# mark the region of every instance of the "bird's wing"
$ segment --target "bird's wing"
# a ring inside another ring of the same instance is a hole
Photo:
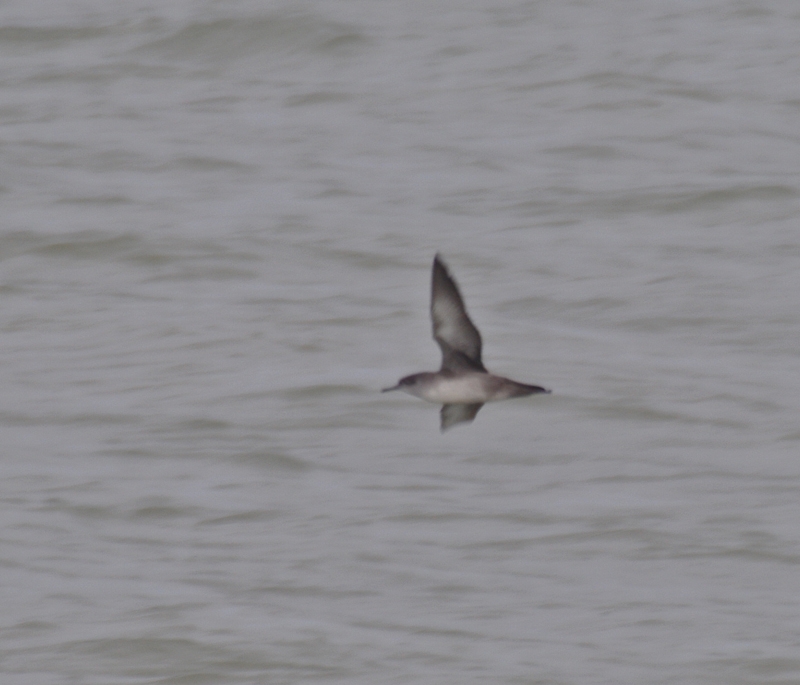
[[[446,266],[437,253],[434,259],[432,273],[431,316],[433,327],[433,336],[443,352],[442,370],[468,370],[486,371],[482,363],[481,356],[482,343],[480,333],[469,318],[456,283],[449,273]]]
[[[484,403],[476,403],[474,404],[444,404],[441,409],[440,415],[441,419],[441,431],[443,432],[456,424],[473,421],[473,420]]]

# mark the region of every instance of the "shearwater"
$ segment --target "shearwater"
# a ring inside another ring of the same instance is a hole
[[[431,313],[433,336],[442,351],[442,363],[439,372],[421,372],[401,378],[397,385],[383,389],[383,392],[400,390],[430,402],[441,403],[441,431],[457,424],[472,421],[484,403],[552,391],[539,386],[521,383],[488,373],[481,360],[482,342],[480,334],[468,315],[457,285],[437,252],[432,265]]]

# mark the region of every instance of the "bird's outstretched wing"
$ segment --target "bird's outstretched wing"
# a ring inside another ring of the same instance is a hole
[[[483,405],[482,403],[477,403],[473,404],[446,404],[442,406],[440,414],[441,420],[441,431],[443,432],[456,424],[473,421],[478,412]]]
[[[469,318],[456,283],[449,273],[445,264],[437,253],[434,259],[432,270],[431,317],[433,326],[433,336],[443,352],[442,370],[458,371],[463,370],[486,371],[482,363],[481,356],[482,343],[480,333]]]

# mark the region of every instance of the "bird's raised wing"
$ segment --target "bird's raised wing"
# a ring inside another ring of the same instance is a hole
[[[432,273],[431,313],[434,338],[442,350],[442,370],[465,370],[486,371],[482,363],[481,356],[482,343],[480,333],[469,318],[456,283],[449,273],[445,264],[437,253],[434,259]]]

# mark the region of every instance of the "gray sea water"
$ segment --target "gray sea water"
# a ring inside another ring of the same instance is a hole
[[[792,0],[396,2],[12,0],[0,5],[0,675],[3,685],[205,685],[299,683],[548,684],[799,684],[800,666],[800,7]],[[428,318],[429,269],[437,249],[449,263],[484,339],[484,359],[490,371],[553,388],[555,394],[487,405],[472,424],[439,434],[437,407],[404,395],[378,392],[402,375],[439,366]]]

